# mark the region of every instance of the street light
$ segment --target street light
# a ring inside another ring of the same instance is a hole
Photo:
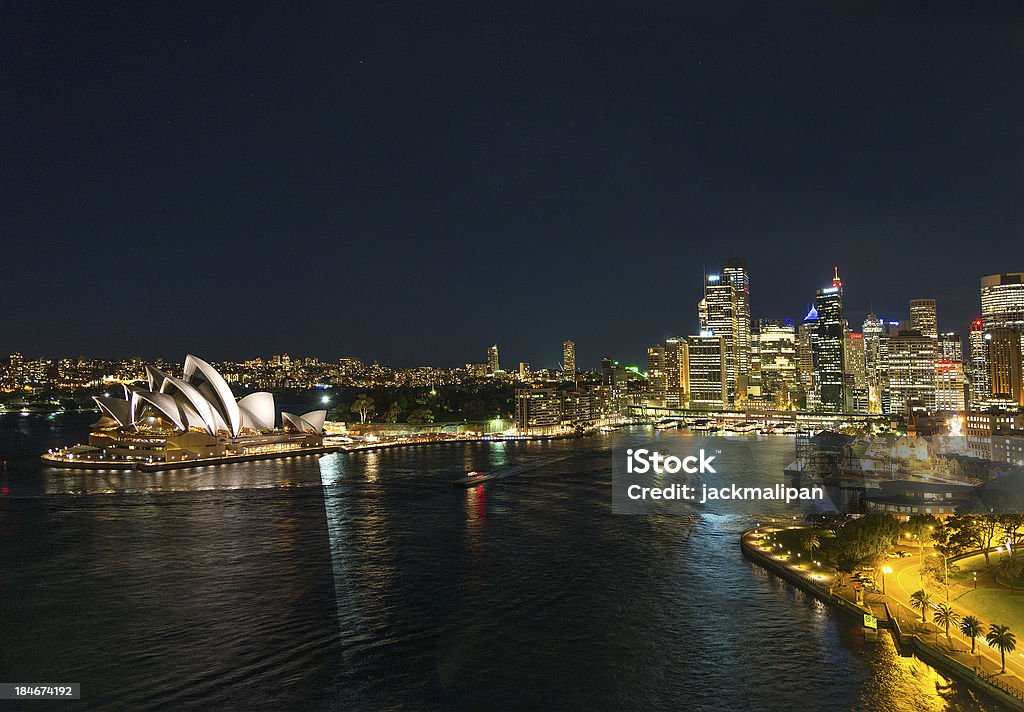
[[[886,593],[886,575],[892,573],[893,569],[889,566],[883,566],[881,570],[882,574],[882,595],[884,596]]]
[[[973,574],[973,581],[974,589],[976,592],[977,588],[977,572],[972,572]]]

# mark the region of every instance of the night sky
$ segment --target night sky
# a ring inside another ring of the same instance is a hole
[[[366,357],[399,365],[480,363],[492,341],[501,346],[503,365],[557,366],[563,338],[576,340],[580,366],[595,367],[603,354],[640,364],[647,344],[694,332],[703,271],[735,253],[749,260],[753,316],[799,317],[839,263],[850,321],[858,327],[871,304],[886,317],[904,319],[910,297],[937,297],[941,328],[962,331],[978,311],[978,277],[988,273],[1023,270],[1024,180],[1024,9],[1015,15],[934,9],[936,5],[838,2],[713,2],[628,3],[328,3],[312,6],[199,3],[4,3],[0,12],[0,234],[4,256],[0,354],[181,357],[188,351],[216,359],[275,354]]]

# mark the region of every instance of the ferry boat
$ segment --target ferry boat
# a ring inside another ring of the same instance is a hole
[[[674,429],[679,427],[679,422],[675,420],[664,420],[654,424],[654,428],[660,430],[670,429]]]
[[[496,479],[499,475],[496,473],[487,474],[475,471],[467,472],[467,476],[453,481],[453,485],[466,488],[471,487],[475,487],[489,481]]]

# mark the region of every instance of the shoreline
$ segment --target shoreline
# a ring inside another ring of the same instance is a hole
[[[960,681],[972,689],[1010,708],[1024,712],[1024,694],[993,676],[986,676],[956,660],[938,648],[929,644],[916,634],[902,629],[898,617],[892,616],[887,601],[876,602],[884,612],[884,617],[866,603],[859,605],[822,587],[819,583],[797,573],[789,566],[760,551],[754,541],[754,536],[775,527],[759,527],[743,531],[740,537],[741,551],[748,560],[817,599],[851,616],[862,619],[866,613],[876,616],[878,628],[889,631],[901,656],[914,655],[946,677]]]

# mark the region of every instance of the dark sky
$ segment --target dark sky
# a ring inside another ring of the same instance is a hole
[[[694,331],[703,270],[736,253],[750,262],[753,315],[798,317],[839,263],[851,321],[859,325],[870,304],[887,317],[902,318],[910,297],[936,296],[942,329],[960,329],[977,313],[979,275],[1024,269],[1024,91],[1024,14],[943,10],[938,3],[744,2],[686,3],[331,3],[309,6],[214,3],[5,3],[0,13],[0,242],[4,248],[0,353],[180,356],[191,351],[215,359],[274,354],[357,355],[401,365],[482,362],[488,344],[499,342],[504,365],[555,366],[565,337],[576,340],[580,366],[593,367],[604,354],[639,363],[647,343]]]

